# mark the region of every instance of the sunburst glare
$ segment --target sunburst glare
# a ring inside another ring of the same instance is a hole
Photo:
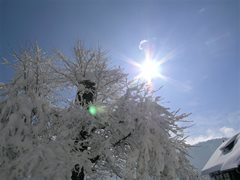
[[[161,66],[170,60],[170,59],[174,58],[177,52],[178,51],[182,49],[176,48],[166,54],[160,58],[158,52],[154,52],[155,49],[151,42],[147,40],[142,40],[140,43],[139,48],[144,54],[145,58],[144,59],[141,63],[135,60],[131,59],[127,57],[124,57],[124,60],[135,67],[138,71],[139,72],[135,77],[135,79],[142,80],[147,82],[147,86],[149,89],[153,89],[153,80],[158,79],[158,78],[164,81],[166,81],[176,86],[186,87],[183,83],[177,81],[163,74],[163,66]]]
[[[136,77],[138,78],[142,78],[147,81],[150,82],[155,78],[161,77],[160,71],[161,69],[160,70],[160,65],[161,63],[154,60],[148,59],[147,59],[141,64],[139,64],[140,74]]]

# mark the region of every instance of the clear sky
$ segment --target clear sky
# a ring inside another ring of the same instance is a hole
[[[143,52],[138,47],[141,40],[149,40],[154,44],[156,57],[161,58],[170,53],[172,58],[161,66],[162,72],[170,80],[155,79],[154,87],[163,86],[158,95],[162,96],[164,105],[173,109],[181,108],[181,112],[191,112],[189,119],[193,121],[194,126],[188,129],[188,134],[192,137],[191,142],[221,136],[230,135],[240,130],[240,0],[131,0],[56,0],[0,0],[0,57],[13,58],[9,55],[14,51],[31,43],[37,41],[41,47],[47,51],[51,52],[55,49],[61,50],[68,55],[72,54],[72,49],[77,40],[83,40],[88,47],[95,47],[99,43],[104,49],[108,50],[111,63],[123,66],[130,77],[134,77],[138,73],[134,67],[124,60],[130,58],[140,63],[144,58]],[[0,65],[0,82],[6,82],[11,79],[13,72],[4,65]]]

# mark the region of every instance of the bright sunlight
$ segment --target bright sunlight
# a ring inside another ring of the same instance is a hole
[[[139,66],[141,73],[136,77],[138,78],[142,78],[149,82],[153,81],[151,80],[155,78],[161,77],[160,70],[160,65],[161,63],[154,60],[150,60],[149,59],[145,60],[142,64],[139,64]]]

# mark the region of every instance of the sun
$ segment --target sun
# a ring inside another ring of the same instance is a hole
[[[165,81],[167,81],[170,79],[162,73],[162,65],[164,64],[173,57],[174,57],[175,53],[175,51],[174,50],[161,57],[158,57],[160,53],[156,54],[155,52],[154,54],[154,46],[147,40],[142,40],[140,43],[139,48],[144,54],[145,58],[144,59],[141,63],[133,59],[126,57],[124,57],[124,60],[128,63],[136,67],[139,73],[134,78],[134,79],[138,79],[146,81],[148,85],[153,85],[153,80],[159,78]]]
[[[149,84],[152,84],[152,80],[158,78],[165,79],[165,77],[161,72],[161,65],[166,61],[160,60],[158,61],[154,59],[149,58],[145,58],[145,60],[141,63],[139,63],[133,60],[129,59],[126,61],[131,64],[138,69],[139,73],[136,77],[135,75],[135,79],[141,79],[145,81]]]
[[[140,74],[136,77],[139,78],[146,80],[147,82],[151,82],[153,79],[161,77],[161,73],[159,72],[161,72],[160,65],[161,63],[155,60],[147,59],[143,62],[144,63],[138,65],[138,66],[140,70]]]

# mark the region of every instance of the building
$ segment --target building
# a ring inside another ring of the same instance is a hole
[[[213,180],[240,180],[240,133],[238,133],[231,138],[222,143],[213,154],[208,161],[202,170],[202,175],[209,175],[210,179]]]

